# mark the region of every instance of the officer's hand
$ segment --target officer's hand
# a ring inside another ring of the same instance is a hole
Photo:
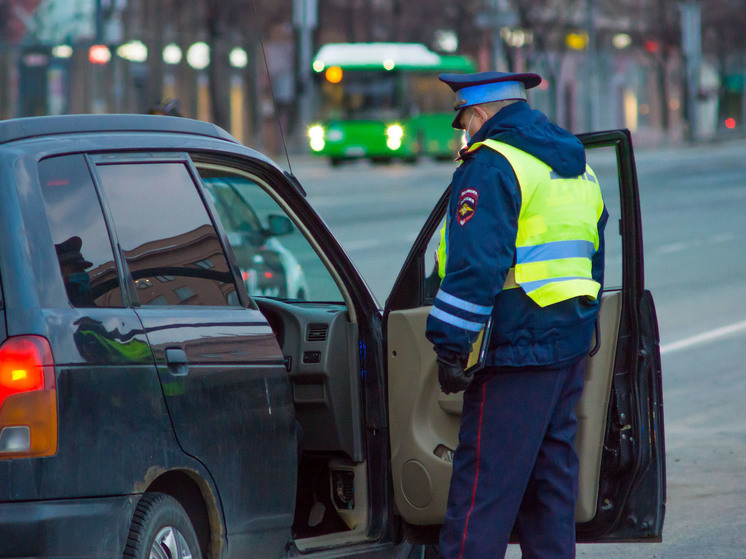
[[[446,394],[457,393],[464,390],[469,386],[473,379],[473,374],[466,374],[464,370],[467,359],[458,356],[450,357],[438,356],[437,360],[438,368],[438,378],[441,390]]]

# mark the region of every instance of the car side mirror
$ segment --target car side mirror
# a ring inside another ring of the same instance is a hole
[[[287,216],[281,215],[270,215],[267,217],[268,221],[268,227],[267,232],[269,236],[280,236],[289,234],[293,232],[294,226],[291,220]]]

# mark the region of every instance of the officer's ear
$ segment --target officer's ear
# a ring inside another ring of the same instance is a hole
[[[478,105],[471,107],[477,118],[481,119],[483,125],[492,116],[485,109]]]

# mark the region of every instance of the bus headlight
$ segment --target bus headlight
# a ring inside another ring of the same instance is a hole
[[[324,128],[320,125],[315,125],[310,127],[308,131],[308,135],[310,142],[310,146],[313,151],[320,151],[324,149],[325,145],[325,133]]]
[[[389,126],[386,131],[387,139],[387,146],[392,150],[396,150],[400,148],[402,144],[402,139],[404,132],[402,127],[398,124],[394,124]]]

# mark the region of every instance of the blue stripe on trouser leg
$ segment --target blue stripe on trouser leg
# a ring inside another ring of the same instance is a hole
[[[529,521],[533,523],[530,536],[535,542],[524,541],[524,557],[550,557],[554,559],[574,557],[574,524],[568,528],[567,519],[573,518],[577,489],[577,461],[573,447],[576,425],[573,409],[579,398],[583,380],[583,361],[559,368],[486,369],[465,392],[459,444],[454,457],[454,465],[447,510],[440,541],[442,557],[446,559],[504,558],[509,536],[520,510],[523,528]],[[547,467],[553,468],[558,461],[563,463],[560,473],[546,472]],[[531,486],[531,500],[521,505],[525,489]],[[541,555],[543,548],[552,549],[552,555]],[[525,539],[529,540],[529,530],[524,529]],[[567,456],[568,447],[573,458]]]

